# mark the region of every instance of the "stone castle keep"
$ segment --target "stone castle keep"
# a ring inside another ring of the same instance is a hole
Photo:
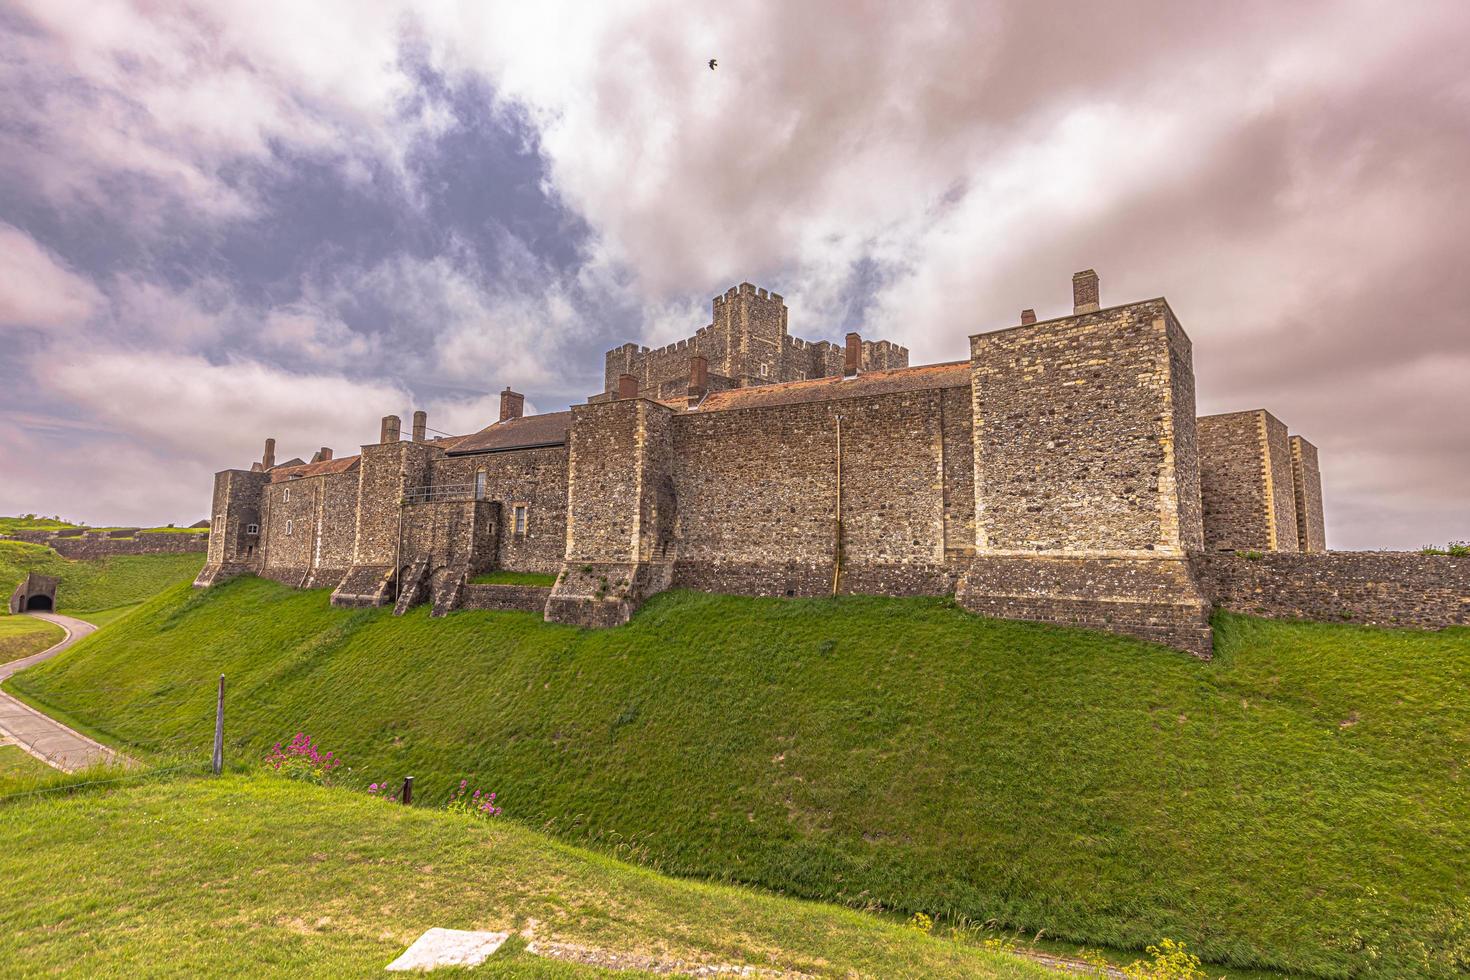
[[[250,571],[298,587],[330,587],[336,605],[432,604],[435,615],[459,608],[535,608],[551,621],[606,627],[625,622],[647,596],[672,587],[751,595],[953,595],[964,608],[986,615],[1078,625],[1145,637],[1208,657],[1211,608],[1337,619],[1350,607],[1360,620],[1434,626],[1466,621],[1466,567],[1425,571],[1404,556],[1326,552],[1317,449],[1264,409],[1196,418],[1191,342],[1164,298],[1102,308],[1095,272],[1073,276],[1074,313],[1040,323],[1028,309],[1014,327],[973,335],[967,359],[910,368],[906,348],[849,333],[843,346],[792,338],[782,297],[745,283],[714,299],[712,321],[686,340],[655,350],[628,344],[607,352],[605,390],[566,411],[525,417],[522,396],[506,388],[497,422],[468,435],[427,439],[427,416],[417,411],[407,440],[395,415],[383,418],[378,440],[345,457],[323,448],[307,460],[276,461],[272,439],[258,464],[216,474],[208,559],[196,586]],[[556,574],[554,587],[473,584],[474,575],[495,570]]]

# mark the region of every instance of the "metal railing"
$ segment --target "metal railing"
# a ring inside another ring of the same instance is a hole
[[[404,494],[404,501],[409,504],[431,502],[470,500],[477,499],[474,484],[450,484],[430,485],[408,488]]]

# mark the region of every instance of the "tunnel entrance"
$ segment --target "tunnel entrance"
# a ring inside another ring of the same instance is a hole
[[[53,610],[53,604],[51,598],[45,595],[33,595],[28,597],[25,608],[28,611],[38,610],[49,611]]]

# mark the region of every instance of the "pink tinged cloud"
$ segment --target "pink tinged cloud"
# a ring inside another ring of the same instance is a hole
[[[102,296],[89,280],[71,271],[62,260],[41,246],[26,233],[11,225],[0,222],[0,328],[31,328],[50,331],[76,327],[90,318],[104,302]]]

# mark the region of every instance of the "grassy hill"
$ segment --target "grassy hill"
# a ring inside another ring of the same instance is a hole
[[[25,617],[0,615],[0,664],[24,658],[52,646],[64,638],[66,632],[59,627],[41,620]]]
[[[672,961],[755,966],[820,976],[1029,977],[1057,976],[1016,958],[922,935],[912,929],[839,908],[763,895],[744,889],[674,880],[550,840],[508,821],[481,821],[440,811],[391,805],[366,796],[268,776],[228,775],[220,779],[177,780],[0,807],[0,872],[9,893],[40,899],[9,902],[0,948],[7,975],[344,976],[376,973],[430,926],[519,932],[535,921],[533,941],[556,943],[587,960],[651,967]],[[585,977],[614,975],[597,967],[533,956],[517,938],[474,975],[502,977]]]
[[[45,530],[57,530],[78,526],[67,521],[57,518],[39,517],[35,515],[25,515],[12,517],[0,516],[0,535],[8,535],[18,531]]]
[[[57,593],[58,611],[100,624],[115,618],[113,613],[123,611],[173,585],[192,580],[203,566],[204,552],[107,557],[103,559],[72,561],[63,558],[44,545],[13,541],[0,541],[0,598],[7,598],[29,572],[61,577]]]
[[[203,593],[176,586],[110,629],[11,681],[9,687],[150,754],[185,749],[207,758],[216,675],[229,675],[228,742],[232,757],[259,757],[274,741],[305,730],[347,758],[359,783],[414,774],[424,798],[441,797],[464,776],[499,791],[508,815],[572,841],[592,843],[670,872],[758,884],[800,896],[1017,926],[1091,943],[1134,948],[1168,935],[1221,962],[1332,975],[1411,972],[1470,934],[1470,630],[1428,634],[1220,617],[1215,661],[1207,663],[1122,637],[974,618],[939,599],[760,600],[678,593],[655,597],[626,628],[593,632],[546,624],[525,613],[460,613],[432,622],[423,607],[398,620],[384,610],[332,610],[325,595],[246,578]]]

